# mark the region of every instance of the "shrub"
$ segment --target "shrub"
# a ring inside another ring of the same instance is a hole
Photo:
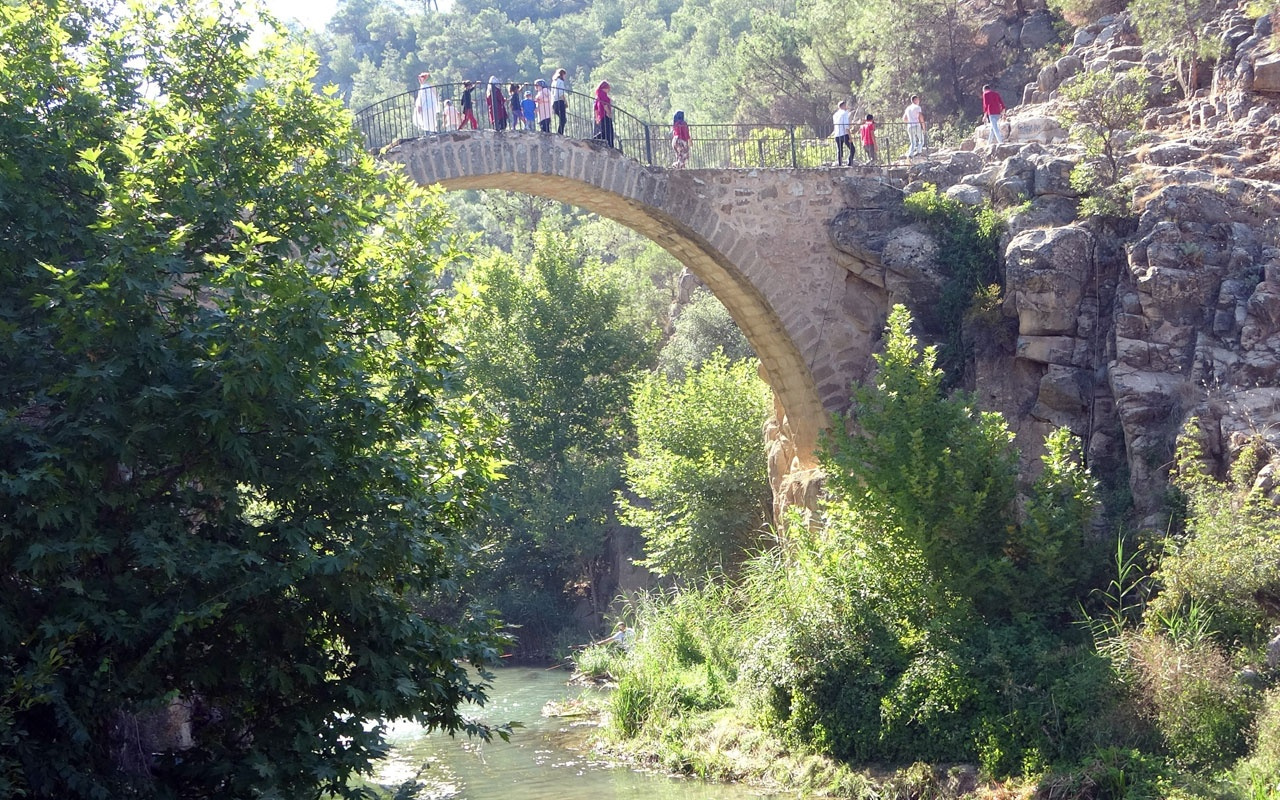
[[[1236,681],[1226,657],[1207,637],[1192,641],[1178,641],[1165,634],[1149,632],[1130,640],[1132,656],[1139,679],[1139,689],[1174,762],[1185,769],[1200,770],[1227,766],[1246,752],[1250,727],[1257,703],[1256,693]]]

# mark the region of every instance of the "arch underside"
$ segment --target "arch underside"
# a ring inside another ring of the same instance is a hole
[[[724,253],[693,228],[712,213],[694,206],[691,213],[688,198],[683,198],[679,220],[673,213],[578,178],[552,174],[493,170],[482,174],[424,175],[421,160],[409,170],[420,183],[440,183],[446,190],[499,189],[533,195],[583,208],[626,226],[658,244],[698,277],[726,308],[760,359],[765,375],[787,417],[787,428],[802,468],[813,467],[817,439],[828,418],[806,358],[793,341],[781,319],[764,295]],[[638,164],[629,167],[641,171],[652,188],[654,172],[661,181],[661,171],[652,171]],[[619,167],[615,161],[607,170],[582,170],[592,175],[616,173]]]

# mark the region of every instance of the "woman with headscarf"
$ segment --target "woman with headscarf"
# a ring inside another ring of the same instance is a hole
[[[613,105],[609,94],[610,84],[606,81],[602,80],[596,88],[594,108],[596,125],[595,139],[606,141],[609,147],[614,147]]]
[[[503,131],[507,127],[508,111],[502,89],[497,80],[496,76],[491,76],[486,93],[486,103],[488,107],[489,119],[494,131]]]
[[[682,110],[677,110],[674,114],[672,126],[672,145],[674,153],[673,169],[682,169],[687,166],[690,150],[691,135]]]

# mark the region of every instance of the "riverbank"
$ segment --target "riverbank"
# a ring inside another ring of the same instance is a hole
[[[712,783],[745,784],[757,792],[790,796],[890,800],[963,800],[1013,800],[1035,796],[1037,783],[1024,781],[982,782],[974,765],[930,765],[921,762],[900,768],[853,768],[823,755],[795,752],[745,718],[740,710],[729,708],[668,720],[668,724],[656,729],[648,725],[640,735],[629,739],[617,736],[612,723],[607,694],[599,692],[588,703],[575,705],[570,713],[589,713],[597,726],[592,748],[605,757],[625,763],[636,769],[682,775]],[[616,687],[607,675],[575,673],[570,682],[600,688]]]

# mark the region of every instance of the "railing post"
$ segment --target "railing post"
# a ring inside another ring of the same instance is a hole
[[[798,167],[798,163],[796,147],[795,129],[795,125],[789,125],[789,133],[791,156],[791,165],[793,169]]]
[[[644,131],[645,144],[646,162],[649,166],[653,166],[653,154],[652,143],[650,133],[650,126],[647,122],[643,123]]]

